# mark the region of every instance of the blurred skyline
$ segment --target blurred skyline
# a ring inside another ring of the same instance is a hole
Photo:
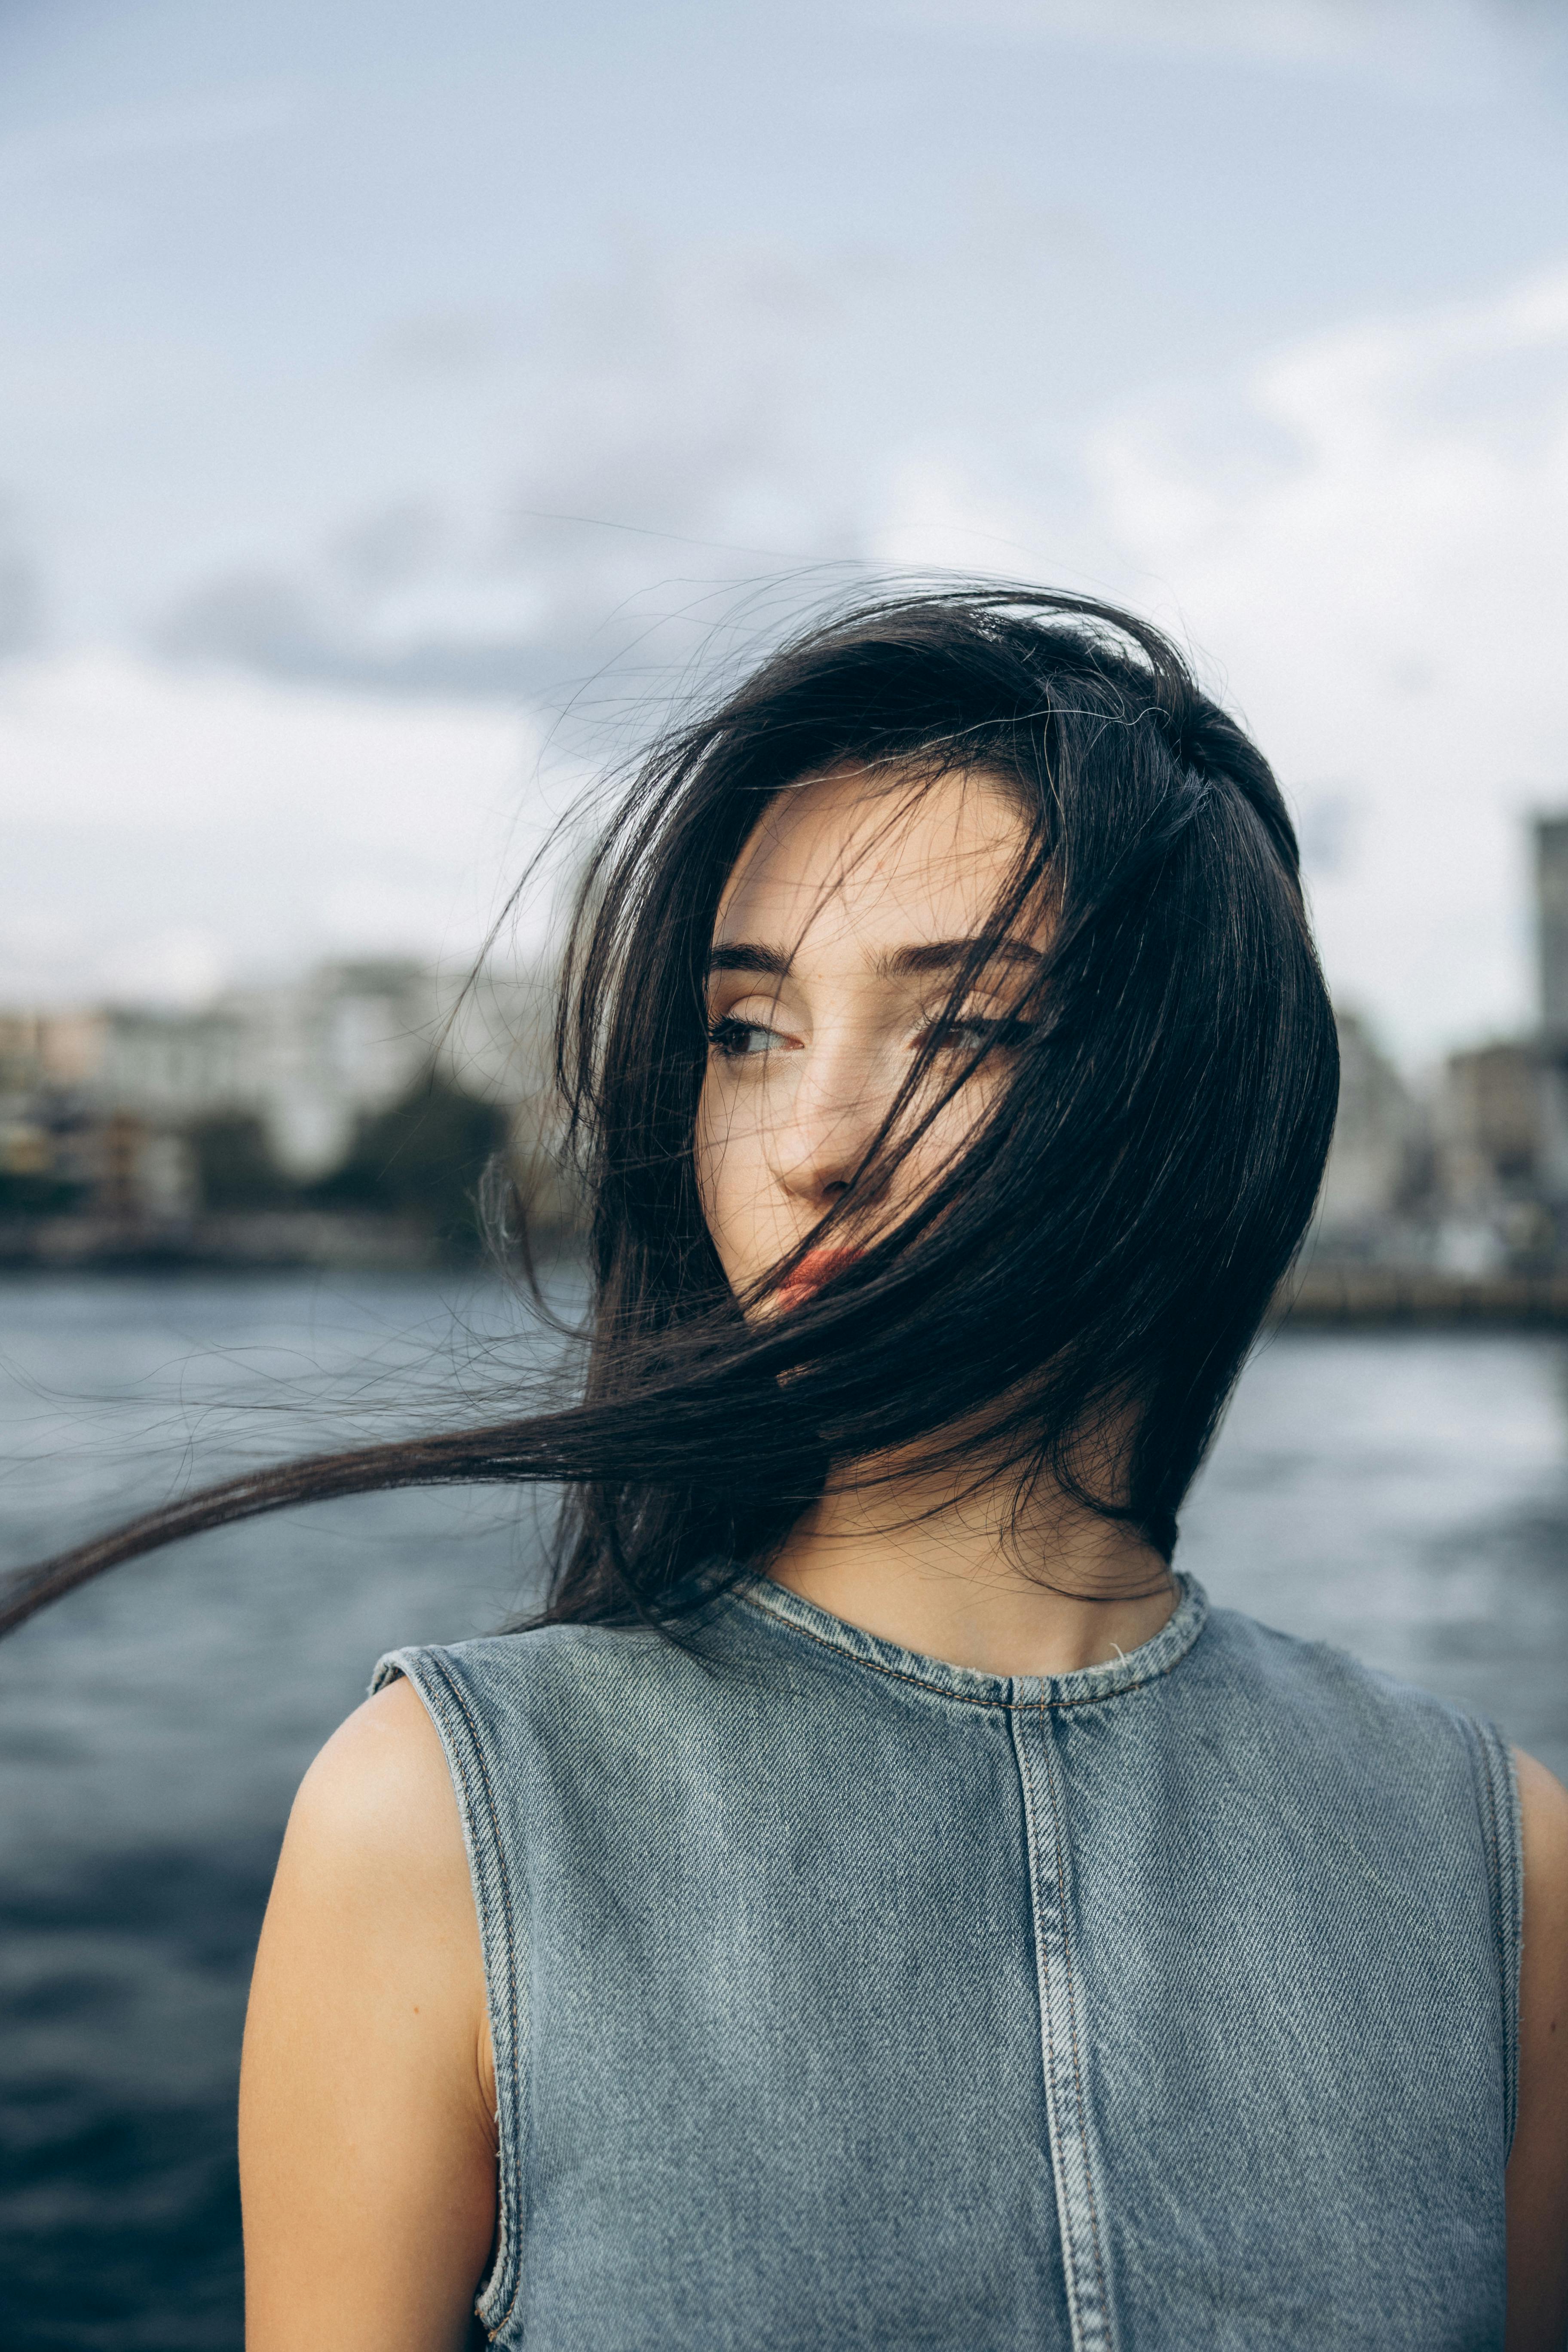
[[[870,567],[945,565],[1119,595],[1172,626],[1258,733],[1300,814],[1330,982],[1407,1060],[1529,1021],[1534,998],[1523,817],[1568,802],[1568,720],[1560,683],[1568,602],[1568,41],[1551,5],[1496,0],[803,0],[781,16],[683,0],[551,11],[480,0],[213,10],[194,0],[0,0],[0,763],[7,809],[0,982],[5,998],[189,997],[328,953],[471,950],[537,837],[539,817],[647,721],[716,626],[721,648]]]

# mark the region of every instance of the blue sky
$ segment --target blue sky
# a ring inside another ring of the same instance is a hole
[[[405,0],[215,8],[194,0],[0,5],[0,769],[11,811],[0,918],[0,989],[6,996],[186,995],[314,954],[399,945],[461,956],[553,808],[650,717],[684,663],[869,568],[946,563],[1122,594],[1173,625],[1256,728],[1303,814],[1330,976],[1410,1059],[1527,1018],[1531,996],[1522,816],[1568,798],[1568,723],[1556,675],[1568,611],[1568,47],[1530,0],[844,0],[763,12],[697,0],[559,8]]]

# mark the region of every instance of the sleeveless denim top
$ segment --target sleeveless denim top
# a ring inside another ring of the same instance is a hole
[[[496,2249],[477,2311],[493,2343],[543,2352],[1483,2352],[1504,2336],[1503,2170],[1512,2123],[1521,1866],[1510,1761],[1495,1731],[1440,1702],[1184,1592],[1161,1633],[1116,1663],[1049,1678],[993,1677],[906,1653],[757,1578],[721,1602],[689,1651],[639,1630],[567,1627],[394,1654],[376,1676],[413,1681],[445,1742],[464,1822],[483,1941],[499,2095],[500,2185]]]

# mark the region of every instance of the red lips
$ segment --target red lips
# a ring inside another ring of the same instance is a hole
[[[779,1286],[780,1295],[786,1297],[809,1294],[856,1261],[862,1253],[853,1249],[840,1248],[823,1248],[811,1251]]]

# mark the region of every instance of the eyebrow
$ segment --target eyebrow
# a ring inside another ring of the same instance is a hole
[[[978,958],[983,961],[1037,966],[1043,961],[1043,951],[1021,940],[1003,940],[989,944],[980,937],[914,944],[887,951],[874,959],[874,969],[880,977],[899,978],[954,971]],[[709,972],[749,972],[786,979],[794,960],[777,950],[755,943],[741,941],[717,944],[709,958]]]

